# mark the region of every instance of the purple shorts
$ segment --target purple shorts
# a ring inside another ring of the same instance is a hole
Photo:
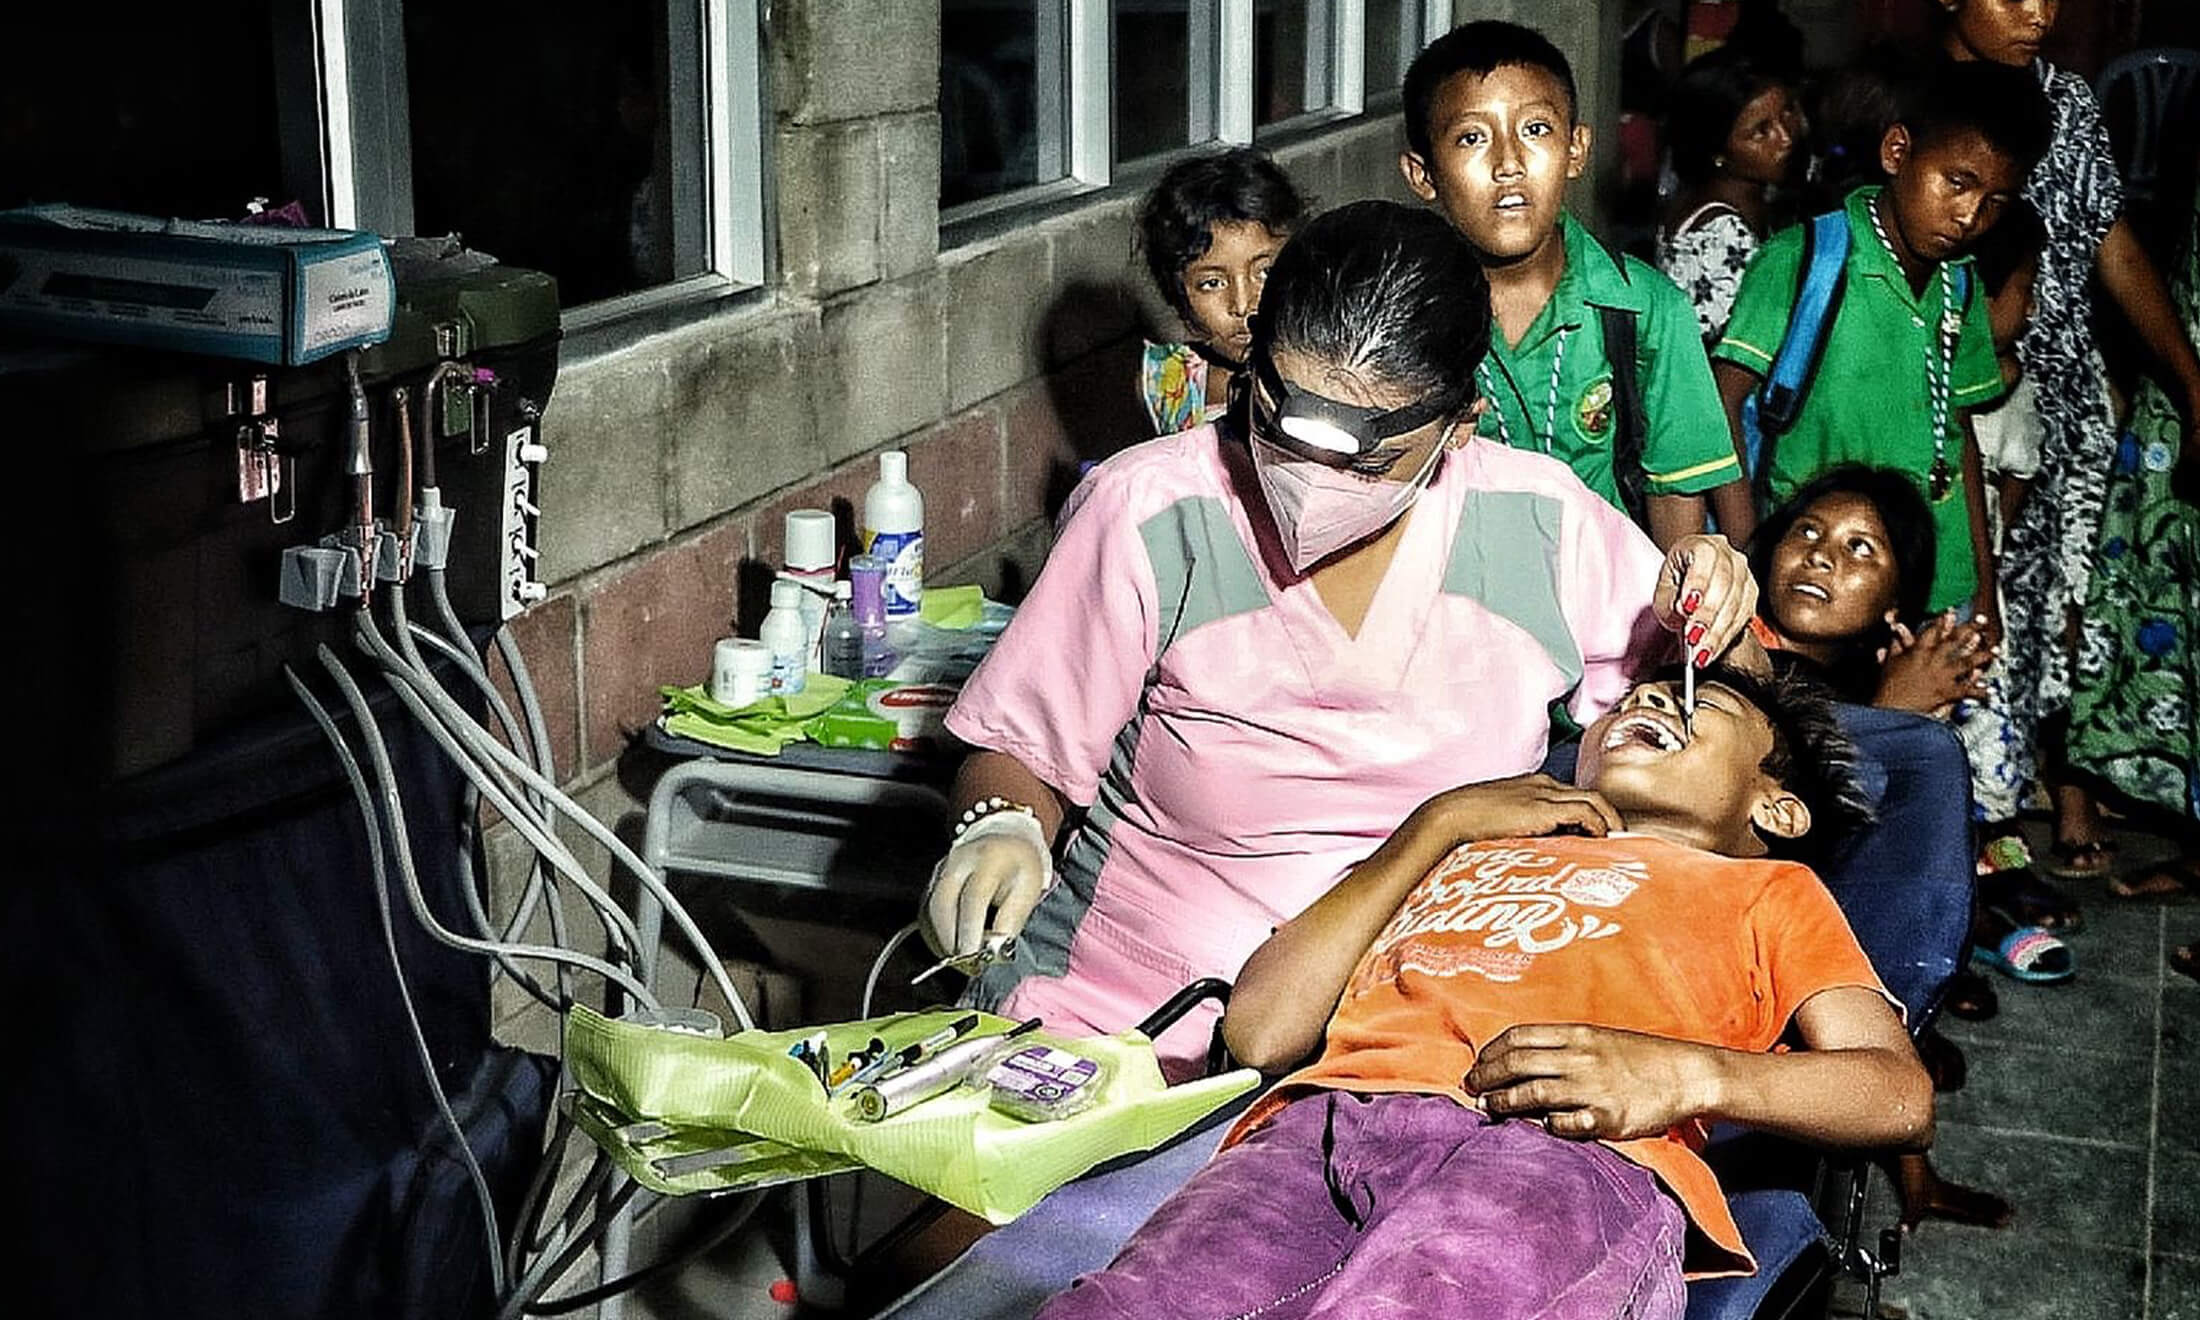
[[[1649,1173],[1597,1143],[1567,1141],[1523,1120],[1495,1123],[1443,1096],[1329,1092],[1295,1100],[1249,1138],[1219,1155],[1156,1211],[1106,1270],[1082,1278],[1040,1310],[1040,1320],[1169,1316],[1189,1320],[1364,1320],[1461,1315],[1494,1320],[1672,1320],[1686,1309],[1681,1257],[1686,1221]]]

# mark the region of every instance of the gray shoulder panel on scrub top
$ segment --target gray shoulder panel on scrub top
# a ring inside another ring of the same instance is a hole
[[[1561,609],[1558,574],[1564,508],[1556,498],[1528,491],[1473,491],[1468,494],[1443,582],[1444,593],[1472,599],[1524,629],[1539,642],[1570,685],[1582,678],[1582,656]]]
[[[1212,496],[1184,498],[1146,519],[1139,527],[1155,582],[1160,615],[1154,653],[1156,660],[1178,639],[1211,622],[1268,607],[1270,598],[1223,502]]]

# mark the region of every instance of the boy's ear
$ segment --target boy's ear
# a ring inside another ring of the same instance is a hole
[[[1428,165],[1425,159],[1415,152],[1406,151],[1398,158],[1401,172],[1409,189],[1424,202],[1435,202],[1436,191]]]
[[[1593,130],[1588,124],[1576,122],[1572,128],[1568,144],[1566,178],[1577,179],[1583,176],[1589,162],[1593,140]]]
[[[1897,174],[1911,154],[1913,143],[1908,130],[1904,125],[1898,123],[1890,126],[1884,134],[1880,147],[1880,164],[1883,172],[1891,177]]]
[[[1773,784],[1758,797],[1751,810],[1751,820],[1756,829],[1766,836],[1791,840],[1800,838],[1811,829],[1812,818],[1808,807],[1795,795]]]

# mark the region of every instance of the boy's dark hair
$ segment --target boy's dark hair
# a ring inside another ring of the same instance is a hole
[[[1854,495],[1872,505],[1885,528],[1898,576],[1896,607],[1898,618],[1912,626],[1925,616],[1937,565],[1937,530],[1929,507],[1913,479],[1898,470],[1855,464],[1843,464],[1827,470],[1803,485],[1757,526],[1748,544],[1749,564],[1761,590],[1770,590],[1773,552],[1811,505],[1830,495]],[[1883,631],[1859,640],[1859,645],[1874,648],[1885,640]]]
[[[1700,184],[1711,179],[1742,109],[1751,101],[1783,80],[1737,49],[1725,47],[1690,61],[1668,93],[1667,136],[1673,169],[1683,183]]]
[[[1903,90],[1926,64],[1913,49],[1881,42],[1867,49],[1857,60],[1817,81],[1809,103],[1810,149],[1817,177],[1807,207],[1812,213],[1836,208],[1855,187],[1883,181],[1879,152],[1887,128],[1900,118]]]
[[[1553,76],[1563,87],[1569,119],[1578,114],[1578,93],[1569,61],[1547,37],[1532,28],[1497,20],[1482,20],[1461,25],[1430,43],[1413,60],[1404,79],[1402,99],[1409,149],[1426,159],[1432,152],[1430,116],[1437,93],[1448,80],[1461,73],[1483,77],[1506,65],[1539,69]]]
[[[1897,121],[1909,131],[1914,155],[1964,133],[1978,133],[1993,150],[2010,158],[2021,174],[2028,174],[2050,147],[2053,111],[2031,71],[1990,62],[1946,60],[1934,67],[1929,75],[1909,83]]]
[[[1847,838],[1873,821],[1873,812],[1857,774],[1858,749],[1837,721],[1833,695],[1823,685],[1797,671],[1777,672],[1770,679],[1720,662],[1699,672],[1698,684],[1718,683],[1755,707],[1766,719],[1772,731],[1772,746],[1759,766],[1769,778],[1800,800],[1810,813],[1812,826],[1797,840],[1766,836],[1765,841],[1772,855],[1817,865],[1832,857]],[[1681,669],[1677,664],[1657,674],[1659,679],[1679,684]]]
[[[1475,371],[1489,345],[1490,313],[1487,283],[1473,247],[1438,212],[1370,199],[1337,208],[1309,220],[1283,248],[1269,270],[1260,311],[1253,317],[1251,354],[1257,357],[1282,349],[1365,373],[1373,381],[1412,390],[1420,398],[1438,398],[1454,411],[1466,409],[1475,398]]]
[[[1243,146],[1188,157],[1171,165],[1145,197],[1137,215],[1137,238],[1156,288],[1182,318],[1191,319],[1191,307],[1181,279],[1185,270],[1210,248],[1215,223],[1257,222],[1281,237],[1292,233],[1308,214],[1311,202],[1265,152]]]

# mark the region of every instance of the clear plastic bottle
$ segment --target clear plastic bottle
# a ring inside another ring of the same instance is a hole
[[[897,639],[891,638],[885,610],[885,599],[890,565],[874,556],[861,555],[851,558],[848,565],[852,612],[863,633],[863,672],[865,677],[886,677],[899,662]]]
[[[786,580],[773,582],[770,595],[771,607],[760,625],[759,638],[772,652],[771,694],[785,696],[799,693],[805,688],[813,640],[806,626],[802,606],[808,593],[800,583]]]
[[[852,680],[864,678],[864,633],[851,607],[851,586],[846,580],[834,583],[834,601],[825,619],[822,647],[825,674]]]

